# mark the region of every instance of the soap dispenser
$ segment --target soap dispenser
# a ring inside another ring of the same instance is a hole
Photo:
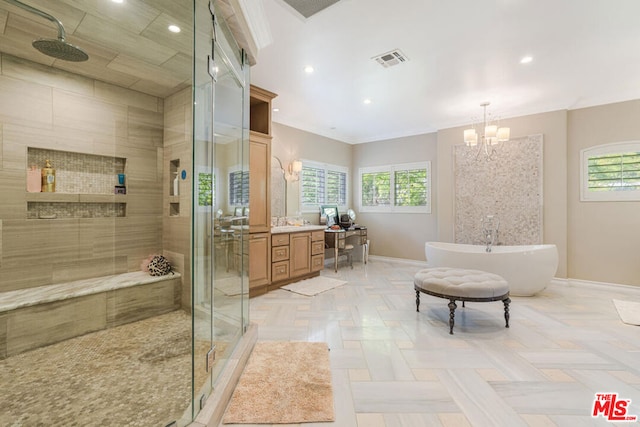
[[[50,160],[47,159],[45,162],[45,167],[41,170],[42,182],[42,192],[55,192],[55,169],[51,165]]]

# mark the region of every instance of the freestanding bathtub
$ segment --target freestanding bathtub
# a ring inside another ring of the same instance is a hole
[[[552,244],[520,246],[493,246],[491,252],[486,252],[486,246],[438,242],[426,242],[425,251],[428,267],[450,267],[482,270],[500,275],[508,282],[511,296],[532,296],[544,290],[556,273],[558,262],[558,252],[556,246]]]

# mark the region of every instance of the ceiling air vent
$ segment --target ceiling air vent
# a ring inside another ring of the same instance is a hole
[[[408,61],[409,59],[405,54],[398,49],[396,49],[389,52],[373,57],[372,59],[376,60],[379,64],[386,68],[400,64]]]
[[[308,18],[317,13],[334,4],[340,0],[283,0],[290,6],[299,13],[306,18]]]

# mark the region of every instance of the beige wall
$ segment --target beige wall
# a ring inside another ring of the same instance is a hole
[[[356,190],[353,195],[353,206],[358,214],[357,222],[368,227],[368,235],[371,242],[370,253],[375,255],[424,261],[424,243],[431,240],[435,240],[437,236],[437,218],[436,209],[438,197],[437,184],[437,150],[436,133],[420,135],[354,145],[352,176],[353,187],[357,189],[359,180],[358,174],[359,168],[366,167],[426,161],[431,161],[432,192],[431,197],[432,208],[430,214],[406,213],[358,213],[358,200],[359,194]]]
[[[556,111],[502,120],[500,125],[509,126],[513,137],[542,134],[544,139],[543,158],[543,242],[557,245],[559,255],[559,265],[556,277],[567,277],[567,165],[567,111]],[[438,145],[438,198],[437,203],[438,225],[438,241],[454,242],[454,201],[453,146],[462,143],[463,127],[458,127],[438,131],[437,141]]]
[[[640,202],[580,202],[580,150],[598,145],[616,142],[640,140],[640,100],[625,102],[569,111],[568,130],[568,220],[567,225],[570,244],[568,254],[569,269],[567,274],[572,278],[640,286]]]
[[[544,139],[543,214],[543,242],[557,245],[559,253],[559,264],[556,277],[626,284],[640,286],[640,251],[637,246],[640,239],[640,202],[579,202],[579,155],[581,149],[607,143],[640,139],[640,100],[574,110],[562,110],[501,120],[502,124],[511,127],[513,137],[542,134]],[[432,215],[389,215],[358,213],[358,222],[368,226],[372,242],[371,254],[420,260],[424,259],[423,243],[428,240],[453,241],[454,220],[453,175],[453,145],[460,144],[464,126],[440,130],[435,134],[429,134],[352,146],[275,123],[273,154],[281,158],[285,165],[293,159],[300,158],[350,166],[352,181],[350,188],[350,205],[356,209],[357,171],[359,167],[422,160],[432,160]],[[298,208],[299,194],[295,183],[289,185],[289,213],[293,214]],[[317,215],[308,218],[317,223]]]
[[[137,270],[142,259],[162,249],[162,204],[161,199],[163,116],[163,99],[144,94],[2,54],[0,81],[0,192],[2,199],[0,210],[2,257],[0,261],[0,291],[27,288],[59,282]],[[31,147],[126,158],[127,190],[127,216],[122,218],[78,218],[49,220],[27,219],[26,183],[27,147]]]

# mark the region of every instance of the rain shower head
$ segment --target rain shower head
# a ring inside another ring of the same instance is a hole
[[[88,60],[88,55],[80,48],[67,42],[62,39],[39,39],[32,42],[32,46],[43,54],[59,59],[76,62],[80,62]]]
[[[39,39],[32,42],[33,47],[44,54],[55,58],[68,61],[79,62],[88,60],[88,55],[80,48],[65,41],[65,32],[62,23],[55,17],[47,13],[16,0],[4,0],[7,2],[51,21],[57,25],[58,29],[58,39]]]

